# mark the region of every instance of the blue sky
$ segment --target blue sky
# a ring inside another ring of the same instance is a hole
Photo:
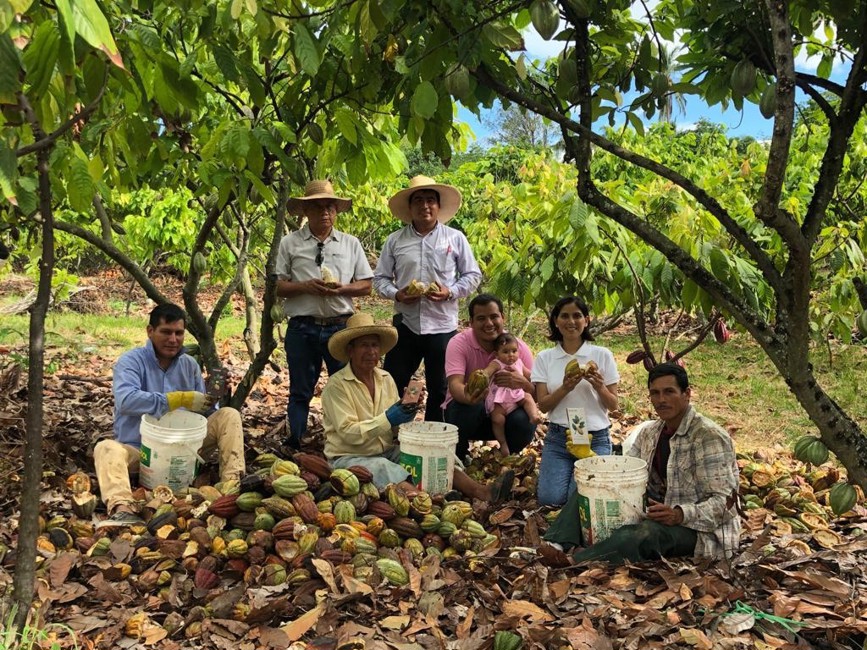
[[[688,129],[703,118],[716,124],[721,124],[727,127],[727,134],[731,136],[752,136],[758,139],[770,139],[772,132],[773,121],[762,116],[757,105],[749,102],[744,102],[743,110],[739,111],[730,105],[726,111],[719,105],[709,107],[696,96],[686,96],[686,111],[682,113],[676,110],[673,120],[681,129]],[[531,60],[548,58],[559,54],[563,44],[557,41],[544,41],[531,27],[524,33],[527,58]],[[461,106],[458,112],[458,119],[470,126],[476,136],[478,143],[484,145],[491,131],[482,124],[474,114]],[[796,58],[796,70],[804,72],[815,73],[820,57],[807,58],[804,54]],[[838,82],[844,81],[849,66],[839,61],[833,68],[831,79]],[[806,96],[798,90],[798,102],[806,102]]]

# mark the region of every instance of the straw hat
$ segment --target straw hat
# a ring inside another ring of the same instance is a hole
[[[328,349],[331,355],[340,362],[348,362],[347,347],[352,340],[363,336],[375,334],[380,337],[380,351],[383,355],[393,348],[397,341],[398,335],[396,327],[381,325],[376,325],[371,315],[359,312],[350,317],[347,321],[346,328],[333,334],[328,341]]]
[[[462,199],[460,191],[451,185],[437,183],[434,179],[419,174],[410,180],[409,187],[396,193],[389,201],[388,205],[393,215],[408,225],[412,220],[409,202],[412,194],[418,190],[431,189],[439,192],[440,202],[438,217],[439,223],[445,223],[453,217],[461,206]]]
[[[313,180],[306,184],[303,197],[294,197],[289,199],[287,204],[290,214],[297,215],[302,214],[304,202],[320,199],[330,199],[335,201],[337,205],[337,212],[340,213],[349,210],[352,204],[352,200],[347,198],[339,197],[335,195],[331,182],[327,180]]]

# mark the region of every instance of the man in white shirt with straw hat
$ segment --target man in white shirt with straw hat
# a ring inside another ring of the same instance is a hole
[[[467,239],[462,232],[445,225],[457,212],[461,205],[461,194],[455,187],[437,182],[431,178],[419,175],[412,178],[408,187],[396,193],[388,202],[391,213],[407,225],[389,236],[381,253],[374,277],[374,287],[381,296],[394,300],[396,313],[393,322],[398,331],[397,346],[385,357],[384,369],[392,375],[401,394],[424,360],[426,386],[428,395],[425,413],[425,421],[442,421],[442,404],[446,397],[445,352],[448,342],[456,333],[458,321],[458,299],[468,296],[481,282],[481,273]]]
[[[352,200],[335,195],[332,185],[328,180],[313,180],[305,186],[304,196],[288,199],[288,213],[307,218],[304,226],[281,239],[275,268],[278,278],[275,295],[283,299],[283,308],[288,320],[285,344],[290,380],[290,391],[287,411],[288,445],[300,449],[302,436],[306,431],[310,402],[324,362],[331,376],[344,365],[328,352],[328,341],[334,333],[344,328],[348,319],[354,313],[353,298],[370,294],[373,273],[358,239],[335,228],[336,216],[351,209]]]

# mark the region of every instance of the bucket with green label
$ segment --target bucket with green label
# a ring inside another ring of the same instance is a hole
[[[455,463],[455,451],[458,440],[458,428],[451,424],[436,422],[410,422],[400,426],[398,436],[400,447],[400,463],[410,475],[411,482],[430,494],[439,494],[451,490]]]
[[[608,538],[612,532],[623,525],[639,523],[644,515],[644,499],[648,478],[647,463],[639,458],[624,456],[595,456],[575,461],[574,475],[577,487],[579,512],[582,536],[585,546],[589,546]]]

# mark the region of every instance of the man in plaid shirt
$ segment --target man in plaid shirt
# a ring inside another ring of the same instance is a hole
[[[657,559],[661,557],[693,556],[719,559],[731,557],[739,544],[740,522],[737,511],[738,473],[734,448],[729,434],[713,421],[697,412],[690,404],[691,393],[686,371],[676,364],[657,365],[649,372],[648,385],[650,399],[660,419],[644,424],[627,454],[645,460],[648,464],[647,508],[646,517],[641,523],[621,527],[608,538],[587,549],[579,549],[572,555],[576,563],[600,558],[615,563]],[[577,498],[573,495],[545,536],[546,541],[579,547],[580,535]]]

